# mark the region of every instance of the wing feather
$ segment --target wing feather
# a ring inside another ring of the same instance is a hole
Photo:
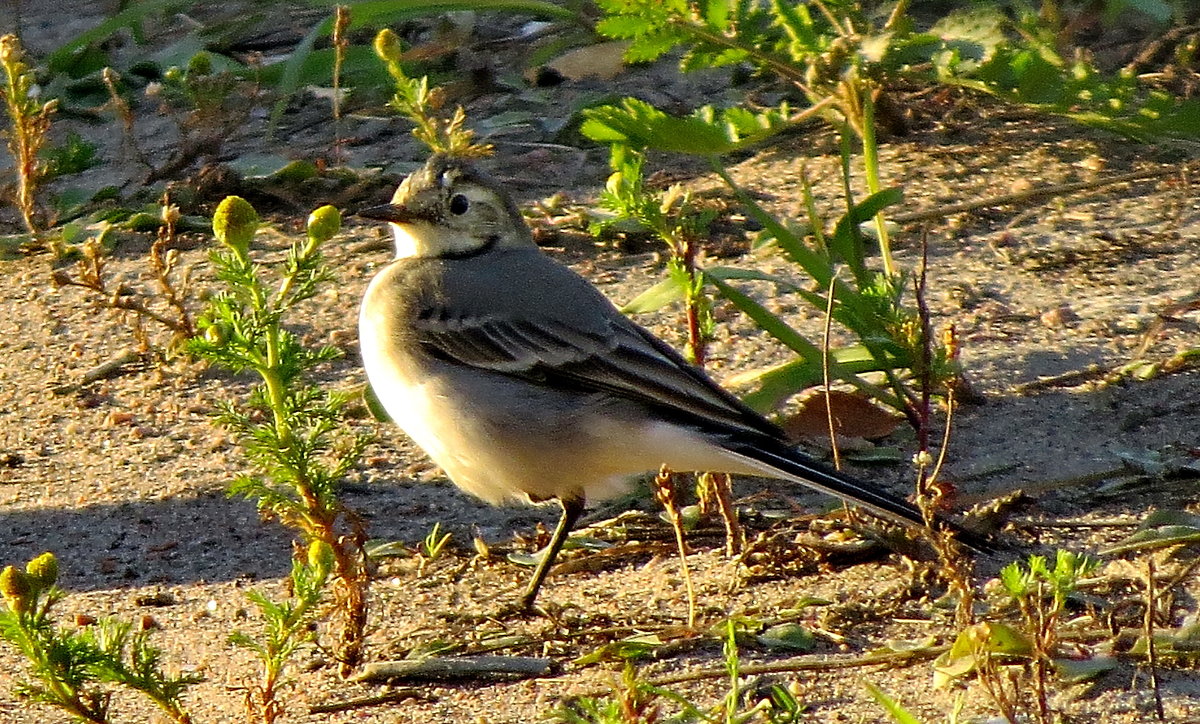
[[[576,391],[603,392],[688,418],[680,422],[725,432],[752,432],[778,438],[779,430],[721,388],[662,341],[614,311],[604,325],[592,330],[579,328],[554,317],[515,320],[493,315],[453,316],[444,309],[431,309],[420,315],[416,326],[419,342],[433,357]]]

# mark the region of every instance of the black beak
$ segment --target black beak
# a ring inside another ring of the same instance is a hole
[[[419,211],[403,206],[392,204],[385,204],[361,209],[355,213],[358,217],[394,223],[404,223],[423,217]]]

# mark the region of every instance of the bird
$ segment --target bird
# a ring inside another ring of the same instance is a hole
[[[364,293],[359,316],[360,356],[371,388],[388,414],[460,489],[490,503],[558,501],[561,518],[516,608],[531,611],[551,565],[588,503],[620,494],[635,475],[661,469],[749,474],[800,483],[904,524],[925,526],[925,516],[911,503],[824,464],[791,444],[781,428],[740,401],[661,339],[626,316],[583,276],[542,252],[506,187],[468,160],[437,153],[399,185],[389,203],[358,210],[358,217],[389,223],[396,257],[375,274]],[[969,547],[981,548],[978,536],[951,525]]]

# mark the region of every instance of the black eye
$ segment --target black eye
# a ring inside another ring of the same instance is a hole
[[[452,196],[449,202],[449,209],[452,214],[459,215],[466,213],[470,205],[469,199],[464,194],[457,194]]]

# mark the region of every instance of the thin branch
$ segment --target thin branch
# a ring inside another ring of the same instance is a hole
[[[804,671],[825,671],[874,666],[907,666],[934,659],[949,650],[950,646],[936,646],[917,650],[867,654],[862,656],[831,657],[823,655],[804,656],[771,662],[744,664],[738,669],[741,676]],[[649,679],[649,683],[658,686],[701,680],[724,678],[728,676],[728,670],[723,665]]]

